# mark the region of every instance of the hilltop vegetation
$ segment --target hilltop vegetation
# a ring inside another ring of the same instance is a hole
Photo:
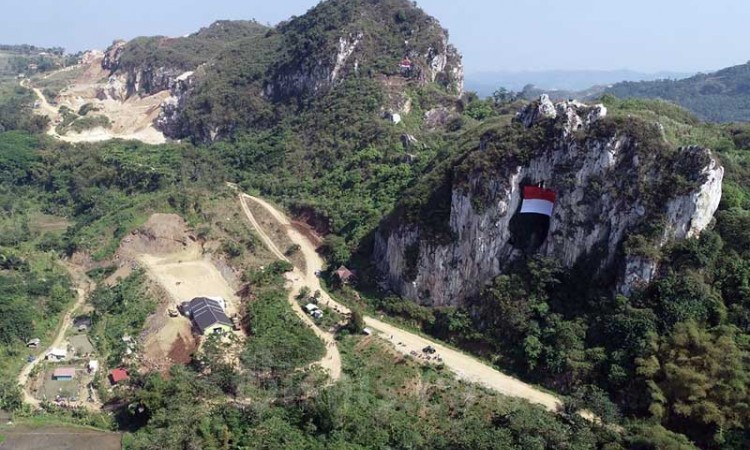
[[[617,83],[605,91],[621,98],[643,98],[662,99],[676,103],[686,108],[703,120],[714,122],[750,121],[750,63],[726,68],[710,74],[700,74],[680,80],[662,80],[642,82],[627,82]]]
[[[169,38],[161,36],[149,37],[141,37],[131,40],[124,46],[118,65],[110,69],[114,70],[145,66],[156,67],[165,66],[185,70],[193,70],[201,64],[210,60],[224,49],[240,41],[264,34],[268,28],[254,21],[217,21],[209,27],[200,30],[184,38]]]

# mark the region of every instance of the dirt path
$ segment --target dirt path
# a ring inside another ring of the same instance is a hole
[[[66,266],[74,281],[78,285],[77,290],[77,300],[65,314],[61,322],[58,327],[58,331],[53,341],[48,348],[38,354],[35,360],[25,365],[17,377],[18,384],[21,385],[25,403],[37,406],[41,405],[39,401],[29,394],[27,389],[27,385],[31,372],[40,362],[44,360],[44,356],[53,348],[57,348],[61,347],[65,339],[65,333],[71,327],[73,320],[73,313],[85,304],[86,296],[95,288],[95,284],[83,273],[79,270],[69,265]]]
[[[504,374],[473,357],[447,347],[436,342],[386,323],[366,315],[364,319],[367,326],[380,332],[380,336],[393,343],[398,351],[405,354],[422,354],[422,349],[429,345],[433,346],[442,359],[443,363],[453,371],[458,378],[479,384],[508,396],[523,398],[533,403],[539,404],[551,411],[557,411],[562,405],[561,401],[553,395],[546,393],[510,376]],[[283,225],[287,226],[288,233],[293,242],[299,245],[307,263],[307,272],[303,274],[295,269],[294,276],[300,278],[294,280],[295,291],[304,286],[308,286],[312,291],[321,290],[321,301],[329,306],[345,313],[349,312],[348,308],[336,302],[323,290],[315,273],[323,269],[324,265],[315,248],[308,239],[291,227],[289,220],[271,205],[261,199],[240,193],[240,199],[243,209],[253,225],[259,232],[263,240],[276,256],[285,259],[280,251],[258,226],[247,208],[245,201],[254,201],[265,208]]]
[[[314,333],[326,344],[326,353],[323,359],[313,364],[318,364],[324,369],[328,371],[333,382],[339,380],[342,374],[341,357],[333,335],[320,329],[309,316],[302,309],[296,300],[296,296],[305,285],[313,291],[319,288],[319,281],[316,288],[307,282],[308,276],[296,267],[292,272],[286,275],[287,281],[292,285],[288,298],[289,303],[297,316],[314,331]],[[253,197],[241,194],[239,198],[243,211],[265,244],[275,256],[282,260],[289,262],[288,258],[278,248],[274,242],[264,231],[246,204],[246,200],[256,201],[266,208],[282,225],[289,225],[288,221],[272,207]],[[293,242],[298,242],[292,238]]]
[[[32,91],[36,96],[39,103],[39,108],[50,120],[50,126],[46,134],[55,138],[61,139],[61,136],[56,132],[54,123],[56,118],[59,116],[59,110],[51,105],[49,103],[39,88],[34,87],[29,84],[29,79],[23,79],[20,83],[21,86]]]

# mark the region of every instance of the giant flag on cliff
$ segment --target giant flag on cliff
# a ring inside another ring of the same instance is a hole
[[[520,213],[533,213],[551,216],[554,204],[556,200],[556,193],[552,190],[534,186],[525,186],[523,192],[523,201]]]

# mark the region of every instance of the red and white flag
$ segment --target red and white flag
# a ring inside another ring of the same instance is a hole
[[[523,201],[520,213],[533,213],[551,216],[554,204],[556,200],[556,193],[551,190],[542,188],[535,186],[525,186],[523,193]]]

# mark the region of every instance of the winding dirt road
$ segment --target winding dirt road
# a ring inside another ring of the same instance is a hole
[[[25,365],[17,377],[18,384],[22,386],[22,391],[25,403],[38,407],[41,403],[29,393],[27,387],[28,380],[33,369],[43,360],[45,355],[53,348],[57,348],[62,347],[65,340],[65,333],[72,325],[74,313],[85,303],[88,293],[92,291],[94,287],[93,282],[84,274],[68,265],[67,268],[75,282],[78,286],[77,290],[77,300],[66,313],[63,318],[58,327],[58,331],[52,343],[43,351],[37,354],[35,360]]]
[[[319,281],[316,287],[307,282],[307,274],[303,273],[299,268],[295,267],[293,271],[286,274],[286,280],[292,286],[287,300],[297,316],[314,331],[314,333],[326,344],[326,353],[323,359],[313,364],[319,365],[328,372],[332,381],[338,381],[342,374],[341,356],[332,333],[322,331],[302,309],[296,299],[301,289],[306,286],[310,287],[313,291],[320,288]],[[244,213],[265,244],[277,258],[289,262],[288,258],[281,252],[274,242],[264,231],[246,204],[247,200],[259,202],[265,208],[282,224],[287,225],[286,218],[269,205],[261,200],[241,193],[239,199]],[[297,239],[292,241],[297,243]]]
[[[406,354],[422,354],[422,349],[429,345],[433,346],[445,365],[453,371],[459,379],[479,384],[508,396],[523,398],[533,403],[539,404],[551,411],[558,411],[563,403],[556,397],[500,372],[473,357],[447,347],[436,342],[386,323],[366,315],[364,319],[367,326],[379,332],[381,337],[391,342],[399,352]],[[289,278],[293,287],[290,301],[298,314],[309,324],[313,323],[304,313],[294,300],[294,296],[305,285],[313,291],[320,290],[321,294],[320,301],[328,306],[344,313],[350,313],[348,308],[334,301],[322,288],[319,280],[315,273],[323,269],[324,265],[314,246],[307,238],[293,228],[289,220],[280,211],[261,199],[240,193],[239,198],[244,212],[265,243],[278,258],[289,261],[262,229],[247,206],[246,201],[253,201],[265,208],[287,231],[289,238],[300,247],[306,261],[307,269],[305,274],[296,268]],[[340,357],[331,334],[321,332],[313,325],[319,336],[325,336],[324,340],[329,339],[334,345],[327,345],[329,355],[335,352],[335,365],[340,376]]]

